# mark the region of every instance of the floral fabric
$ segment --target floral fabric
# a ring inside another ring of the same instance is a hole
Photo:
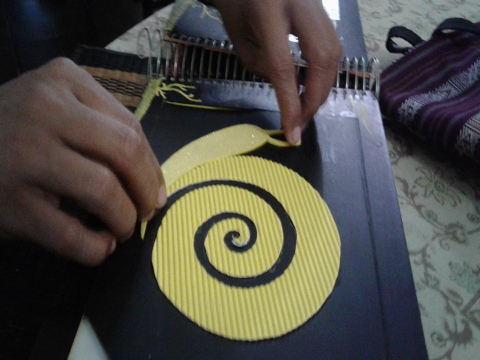
[[[443,154],[435,151],[416,137],[395,127],[387,126],[386,133],[410,258],[428,353],[431,360],[480,359],[480,171],[470,164],[449,159]],[[462,17],[475,22],[480,22],[480,2],[467,0],[358,0],[367,50],[370,57],[377,57],[384,68],[403,56],[389,53],[385,47],[387,33],[392,26],[402,25],[413,30],[425,39],[430,38],[434,29],[446,18]]]

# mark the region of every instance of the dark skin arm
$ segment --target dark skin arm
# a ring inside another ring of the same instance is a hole
[[[151,219],[157,209],[165,205],[166,195],[160,167],[142,131],[139,121],[85,71],[66,59],[56,59],[36,70],[28,73],[0,87],[0,205],[0,237],[10,239],[28,239],[41,245],[59,255],[87,265],[97,265],[113,252],[117,243],[130,238],[137,220]],[[62,198],[71,199],[104,222],[108,230],[97,232],[91,230],[75,218],[64,213],[59,207]]]

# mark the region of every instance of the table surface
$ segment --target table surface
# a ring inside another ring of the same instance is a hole
[[[412,269],[428,353],[430,359],[472,359],[477,357],[480,350],[480,193],[479,171],[469,164],[459,164],[433,152],[428,146],[410,135],[386,127],[386,134]],[[460,2],[455,0],[439,1],[423,0],[407,2],[396,0],[385,1],[371,0],[358,0],[365,41],[369,58],[377,57],[384,68],[399,56],[387,53],[384,45],[388,29],[395,25],[406,25],[427,40],[433,30],[443,19],[451,17],[464,17],[476,22],[480,21],[480,2]],[[109,49],[133,53],[137,53],[137,34],[144,26],[152,30],[163,27],[171,11],[171,6],[157,12],[107,46]],[[140,46],[140,51],[146,50]]]

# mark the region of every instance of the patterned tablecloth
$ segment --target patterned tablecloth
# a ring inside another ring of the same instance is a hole
[[[461,163],[442,154],[434,153],[428,146],[409,134],[386,126],[386,133],[412,268],[428,352],[430,359],[480,359],[480,171],[471,164]],[[480,2],[468,0],[358,0],[368,55],[379,59],[383,67],[389,65],[398,55],[389,54],[384,46],[388,29],[395,25],[403,25],[412,29],[425,39],[429,38],[434,28],[444,19],[451,17],[463,17],[476,22],[480,22]],[[109,49],[136,53],[137,34],[144,26],[152,30],[163,26],[171,11],[171,7],[167,7],[148,18],[109,45]]]

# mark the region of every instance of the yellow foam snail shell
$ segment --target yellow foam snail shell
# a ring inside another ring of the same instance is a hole
[[[298,174],[280,164],[254,156],[237,156],[239,147],[248,152],[253,149],[240,141],[236,150],[232,150],[232,141],[228,141],[228,155],[212,156],[212,136],[226,138],[222,130],[208,137],[209,150],[203,153],[209,160],[200,163],[195,157],[188,156],[182,170],[167,168],[167,178],[169,201],[157,233],[152,255],[152,262],[159,287],[166,296],[184,315],[206,330],[229,339],[250,341],[274,338],[285,334],[302,325],[318,311],[332,290],[338,273],[340,254],[340,241],[334,221],[325,203],[315,189]],[[202,153],[202,138],[184,147],[197,154]],[[270,135],[257,128],[261,138],[256,144],[269,142]],[[238,138],[238,132],[229,127],[226,132]]]
[[[248,153],[268,143],[280,147],[285,147],[290,146],[288,142],[276,139],[273,135],[281,135],[283,132],[279,130],[265,130],[257,126],[249,124],[242,124],[229,127],[213,132],[198,139],[188,144],[176,152],[162,164],[162,170],[168,194],[169,186],[182,174],[192,169],[201,164],[217,159],[230,156]],[[146,221],[141,226],[142,239],[144,237],[146,226]],[[296,146],[300,145],[300,141],[297,145]]]

